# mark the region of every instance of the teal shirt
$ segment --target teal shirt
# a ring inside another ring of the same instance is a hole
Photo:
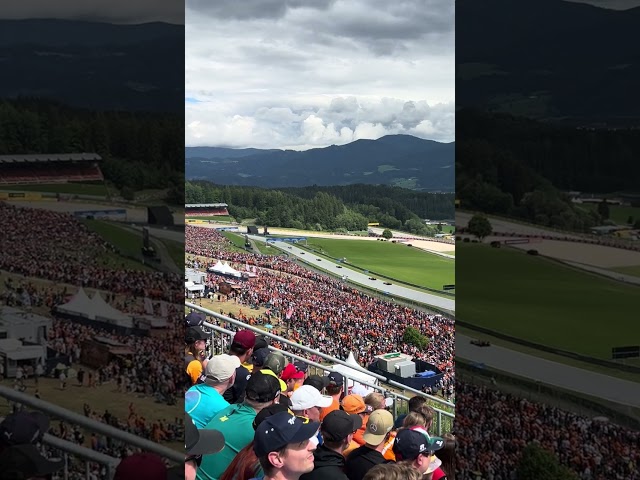
[[[217,413],[229,406],[229,403],[212,387],[205,384],[198,384],[191,387],[185,394],[185,412],[191,416],[197,428],[201,429],[205,427]]]
[[[238,453],[253,440],[255,432],[252,425],[257,412],[251,407],[243,403],[241,404],[233,404],[216,414],[212,420],[206,425],[205,429],[214,429],[219,431],[224,435],[225,443],[224,449],[216,454],[204,455],[196,476],[197,480],[218,480]]]

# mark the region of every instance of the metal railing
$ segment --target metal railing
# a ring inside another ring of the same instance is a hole
[[[292,348],[297,349],[324,359],[333,364],[339,364],[372,377],[387,385],[424,397],[431,402],[442,407],[448,407],[453,410],[456,405],[443,399],[425,393],[389,379],[381,375],[367,370],[361,366],[353,365],[312,348],[293,342],[277,335],[197,305],[185,302],[185,306],[194,310],[199,311],[222,322],[228,323],[244,329],[248,329],[257,334],[266,336]],[[346,385],[349,385],[349,381],[357,383],[384,394],[393,399],[393,413],[396,418],[400,412],[405,413],[408,408],[408,402],[410,398],[405,395],[388,390],[385,386],[368,382],[341,372],[345,378]],[[209,322],[205,322],[203,326],[211,331],[212,337],[210,354],[212,355],[224,352],[231,342],[231,337],[236,333]],[[450,430],[455,414],[434,405],[435,417],[434,427],[439,435],[444,430]],[[324,373],[333,371],[332,366],[323,365],[285,350],[279,350],[272,346],[268,346],[270,350],[277,350],[287,357],[303,361],[307,364]],[[216,338],[216,333],[219,334],[219,342]]]
[[[4,397],[11,402],[28,406],[36,410],[44,412],[53,418],[58,418],[79,426],[89,431],[98,433],[113,439],[151,453],[155,454],[172,462],[179,463],[184,461],[184,454],[141,437],[132,434],[45,401],[5,386],[0,386],[0,397]],[[43,444],[63,452],[62,457],[64,461],[63,478],[68,480],[70,460],[76,457],[84,459],[87,480],[91,478],[89,468],[91,462],[104,465],[106,469],[106,480],[111,479],[120,460],[115,458],[51,435],[46,433],[43,437]]]

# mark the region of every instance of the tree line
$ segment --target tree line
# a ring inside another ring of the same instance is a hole
[[[238,219],[255,218],[257,223],[275,227],[284,227],[314,230],[349,231],[365,231],[368,223],[378,222],[383,227],[424,235],[433,235],[440,232],[437,227],[424,225],[423,218],[435,218],[434,212],[452,219],[454,212],[454,194],[432,194],[391,187],[364,185],[356,185],[345,187],[324,187],[269,189],[254,187],[219,185],[204,181],[185,182],[185,203],[213,203],[220,202],[229,204],[229,214]],[[448,203],[449,208],[441,206]]]
[[[93,111],[68,107],[52,101],[32,98],[21,98],[14,100],[0,100],[0,154],[80,153],[85,152],[98,153],[103,159],[101,167],[106,179],[127,196],[127,192],[133,192],[145,189],[169,189],[169,200],[173,203],[184,204],[184,152],[183,117],[178,114],[111,111]]]
[[[596,131],[554,126],[503,114],[489,114],[470,111],[462,111],[457,114],[458,146],[456,154],[456,193],[461,202],[462,208],[519,218],[541,225],[576,231],[587,231],[604,220],[597,211],[582,208],[572,203],[567,191],[574,190],[593,193],[602,193],[634,188],[634,180],[640,172],[639,165],[630,163],[630,151],[640,155],[640,131]]]

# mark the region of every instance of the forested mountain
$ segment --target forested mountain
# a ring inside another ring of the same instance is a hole
[[[430,141],[407,135],[389,135],[376,140],[360,140],[344,145],[300,151],[260,150],[250,149],[238,150],[207,147],[186,148],[186,177],[190,180],[208,180],[223,184],[267,187],[271,188],[340,185],[356,184],[393,185],[421,191],[435,191],[452,192],[454,188],[454,166],[455,144]]]
[[[276,190],[253,187],[218,185],[202,181],[185,183],[185,203],[208,203],[223,202],[229,205],[230,214],[238,219],[257,218],[259,223],[275,227],[287,227],[320,230],[366,230],[368,222],[378,222],[385,227],[405,230],[413,233],[427,235],[437,233],[436,229],[427,227],[423,222],[423,218],[440,219],[454,218],[454,195],[417,192],[396,187],[353,185],[346,187],[335,187],[285,188]]]
[[[74,153],[93,152],[100,154],[104,160],[101,165],[105,176],[120,189],[137,191],[147,188],[172,188],[171,201],[178,204],[183,203],[183,189],[184,181],[182,159],[183,145],[183,114],[130,113],[103,111],[91,111],[72,108],[48,101],[33,99],[10,100],[0,101],[0,154]]]
[[[596,7],[588,4],[558,0],[457,0],[456,5],[456,104],[461,107],[475,107],[490,111],[499,111],[576,126],[625,126],[636,125],[640,119],[640,95],[636,86],[640,78],[640,64],[637,60],[640,41],[640,8],[617,10]]]
[[[171,111],[177,113],[184,113],[184,26],[159,23],[136,25],[117,25],[93,22],[47,19],[34,20],[0,20],[0,56],[3,73],[0,77],[0,98],[15,98],[23,96],[45,98],[84,108],[133,111]]]
[[[520,217],[540,224],[583,231],[603,221],[596,212],[586,212],[572,204],[561,191],[576,191],[602,193],[638,190],[640,174],[640,129],[601,130],[564,127],[503,114],[492,114],[469,110],[460,110],[457,115],[457,127],[460,140],[456,158],[457,195],[465,208]]]

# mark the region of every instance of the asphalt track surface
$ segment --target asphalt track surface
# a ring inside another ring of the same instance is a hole
[[[489,367],[553,386],[595,397],[620,404],[635,407],[640,407],[640,383],[633,382],[558,363],[498,346],[481,347],[470,344],[472,337],[456,333],[455,337],[456,357],[483,364]]]
[[[525,225],[496,218],[495,217],[487,216],[488,219],[492,225],[493,231],[501,233],[510,233],[524,235],[537,235],[558,238],[581,238],[571,234],[544,229],[544,228],[531,225]],[[456,219],[456,227],[461,228],[467,227],[469,221],[473,215],[465,212],[456,212],[455,221]]]
[[[431,306],[454,313],[455,311],[455,299],[443,297],[420,291],[394,284],[390,285],[384,285],[384,280],[370,280],[368,275],[333,262],[324,258],[317,262],[318,257],[315,253],[306,251],[288,243],[282,242],[274,242],[269,244],[278,248],[292,256],[339,276],[347,276],[349,280],[367,287],[396,297]],[[251,240],[264,243],[266,242],[264,237],[252,235],[247,235]]]

